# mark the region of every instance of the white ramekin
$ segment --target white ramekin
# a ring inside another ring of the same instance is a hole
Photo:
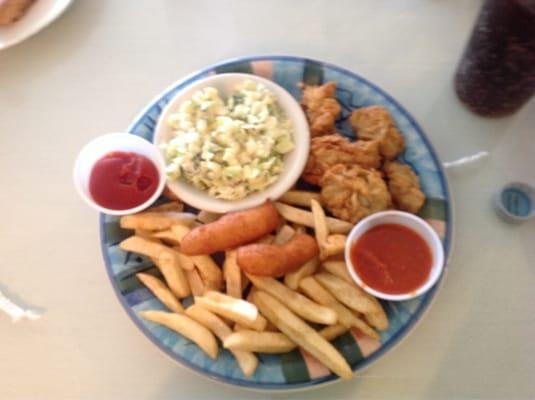
[[[367,292],[376,297],[387,300],[399,301],[408,300],[421,295],[431,288],[438,280],[443,270],[444,264],[444,252],[442,243],[438,235],[426,221],[410,213],[399,211],[384,211],[369,216],[363,219],[356,224],[351,231],[346,242],[345,251],[345,259],[347,268],[350,275],[356,283]],[[426,243],[431,251],[432,259],[432,265],[430,273],[426,282],[417,289],[409,293],[397,294],[390,294],[382,292],[372,288],[363,282],[356,271],[350,257],[351,249],[352,245],[367,231],[376,226],[385,224],[398,224],[411,229],[417,233]]]
[[[103,213],[111,215],[125,215],[138,212],[150,206],[160,195],[164,188],[166,179],[165,172],[165,164],[162,156],[160,152],[153,144],[138,136],[127,133],[111,133],[97,137],[87,144],[80,152],[75,162],[73,174],[74,184],[78,193],[87,204],[96,210]],[[144,156],[151,160],[157,168],[159,176],[159,184],[153,195],[145,202],[133,208],[122,210],[114,210],[103,207],[96,203],[92,197],[89,190],[89,182],[92,169],[95,163],[104,156],[113,151],[133,152]]]

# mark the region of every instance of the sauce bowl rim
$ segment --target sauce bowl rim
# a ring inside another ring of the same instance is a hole
[[[441,239],[431,225],[423,219],[407,212],[396,210],[388,210],[379,212],[371,215],[358,222],[351,230],[346,241],[344,253],[344,257],[347,270],[354,282],[361,288],[373,296],[384,300],[399,301],[410,300],[423,294],[429,290],[439,279],[442,274],[444,267],[444,251]],[[395,294],[385,293],[379,290],[369,287],[360,277],[355,269],[351,259],[351,246],[366,232],[376,226],[390,223],[402,225],[415,231],[414,226],[419,226],[421,229],[417,233],[427,244],[431,252],[433,260],[428,278],[425,283],[415,290],[408,293]],[[395,218],[396,222],[388,221]]]

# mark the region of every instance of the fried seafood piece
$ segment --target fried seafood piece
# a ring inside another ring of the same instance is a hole
[[[381,106],[371,106],[354,110],[350,117],[350,122],[355,133],[358,139],[365,140],[375,140],[379,141],[381,155],[388,160],[393,159],[403,151],[404,147],[404,138],[396,127],[395,123],[388,110]]]
[[[403,164],[399,162],[391,161],[393,162],[387,162],[383,167],[388,183],[388,187],[394,202],[401,210],[407,211],[416,214],[422,207],[425,201],[425,196],[420,188],[419,178],[409,165]]]
[[[309,157],[302,176],[304,180],[312,184],[319,185],[320,181],[327,169],[336,164],[345,164],[350,165],[357,164],[364,167],[373,168],[378,168],[381,163],[381,157],[379,151],[379,142],[375,141],[359,141],[353,142],[339,134],[328,135],[312,138],[310,148]]]
[[[373,213],[387,209],[391,206],[391,197],[386,184],[380,172],[376,170],[363,168],[357,165],[353,165],[337,164],[327,170],[320,182],[322,187],[321,196],[322,203],[326,206],[333,215],[341,219],[354,223]]]
[[[335,133],[335,122],[341,111],[341,108],[335,96],[336,86],[335,82],[330,81],[320,86],[304,86],[301,103],[309,122],[312,137]]]

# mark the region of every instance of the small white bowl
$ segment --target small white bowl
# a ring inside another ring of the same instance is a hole
[[[279,104],[286,115],[290,119],[293,129],[293,137],[295,145],[295,149],[285,156],[283,169],[277,181],[261,192],[251,194],[242,199],[236,200],[217,199],[198,189],[186,181],[168,179],[167,183],[170,190],[185,202],[199,209],[219,213],[224,213],[261,205],[267,199],[277,199],[293,186],[300,176],[305,166],[308,157],[310,142],[310,133],[306,118],[298,102],[285,89],[271,81],[251,74],[229,73],[225,74],[218,74],[198,81],[177,93],[165,108],[159,118],[155,131],[153,141],[158,147],[167,142],[174,136],[173,130],[167,123],[169,115],[177,111],[181,103],[191,98],[195,92],[206,87],[216,87],[224,100],[235,90],[236,86],[246,80],[251,80],[263,84],[276,95]]]
[[[80,152],[75,162],[73,174],[74,183],[78,193],[86,203],[96,210],[109,215],[125,215],[138,212],[150,206],[160,195],[164,189],[166,177],[165,174],[165,164],[162,156],[158,149],[150,142],[138,136],[127,133],[110,133],[96,138],[87,144]],[[94,201],[89,191],[89,180],[93,166],[100,159],[107,154],[114,151],[133,152],[144,156],[148,158],[153,162],[157,169],[159,174],[159,184],[154,194],[147,201],[140,205],[130,209],[118,210],[109,209],[101,206]]]
[[[351,231],[346,242],[345,251],[345,259],[347,268],[349,273],[355,282],[368,293],[376,297],[387,300],[400,301],[412,299],[424,293],[432,287],[438,280],[442,272],[444,264],[444,252],[441,240],[438,235],[426,221],[412,214],[400,211],[384,211],[369,216],[363,219],[356,224]],[[398,224],[411,229],[417,233],[426,243],[431,251],[432,259],[432,267],[428,278],[426,282],[416,290],[409,293],[399,294],[390,294],[381,292],[370,287],[361,280],[357,273],[351,260],[350,253],[352,245],[367,231],[376,226],[385,224]]]

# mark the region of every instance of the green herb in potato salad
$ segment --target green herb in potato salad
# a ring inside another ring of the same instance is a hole
[[[276,181],[283,169],[283,156],[293,150],[294,146],[291,123],[279,106],[275,95],[262,84],[248,80],[243,82],[225,102],[220,96],[217,89],[208,87],[194,93],[191,99],[182,103],[177,113],[170,115],[167,122],[174,131],[174,136],[168,143],[163,145],[167,164],[167,175],[172,179],[183,179],[214,197],[229,200],[241,199],[254,192],[261,191]]]

